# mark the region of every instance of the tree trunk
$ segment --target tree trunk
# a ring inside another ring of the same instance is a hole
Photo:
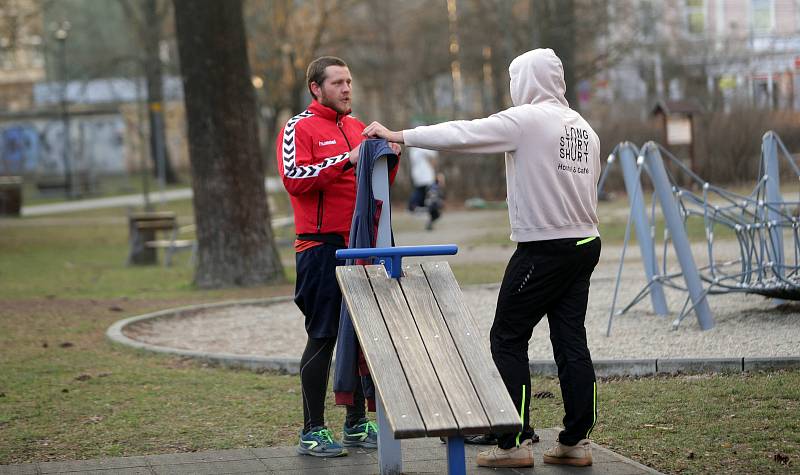
[[[541,42],[533,46],[538,47],[551,48],[562,61],[566,86],[566,98],[572,108],[578,111],[579,107],[577,96],[575,74],[576,24],[574,0],[548,0],[542,1],[530,0],[531,18],[535,23],[532,27],[532,39],[537,39]]]
[[[230,286],[247,286],[284,281],[283,271],[274,242],[264,183],[264,167],[258,142],[255,98],[247,53],[241,0],[174,0],[177,35],[186,109],[198,245],[198,260],[194,283],[201,288],[216,288]]]
[[[161,168],[159,161],[163,161],[163,171],[165,183],[173,184],[178,182],[166,145],[166,139],[163,112],[163,81],[162,66],[159,53],[161,33],[161,23],[157,10],[157,0],[145,0],[142,5],[144,11],[143,20],[145,51],[145,71],[147,86],[150,133],[150,146],[154,177],[160,178]]]

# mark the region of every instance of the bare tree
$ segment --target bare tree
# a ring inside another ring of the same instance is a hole
[[[163,101],[164,97],[162,65],[160,57],[160,48],[164,19],[168,18],[169,2],[165,0],[119,0],[121,6],[132,23],[139,40],[143,47],[141,62],[144,70],[147,88],[150,134],[150,148],[154,174],[158,177],[162,172],[166,183],[172,184],[177,183],[178,179],[171,162],[166,144],[165,130],[163,112]]]
[[[535,23],[534,29],[538,34],[541,47],[552,48],[561,60],[564,68],[564,77],[566,84],[566,98],[572,108],[578,108],[576,89],[575,67],[576,27],[575,4],[574,0],[546,0],[542,1],[530,0],[530,6]]]
[[[195,216],[199,249],[195,283],[202,288],[254,285],[284,281],[283,270],[275,247],[264,183],[264,165],[258,143],[255,98],[248,59],[241,0],[175,0],[175,18],[187,116]]]
[[[268,2],[247,0],[244,4],[249,46],[249,56],[253,74],[263,80],[263,88],[260,98],[265,114],[264,126],[265,150],[268,157],[268,169],[274,172],[274,141],[284,119],[302,111],[307,105],[308,97],[305,75],[308,64],[315,58],[324,54],[338,55],[351,62],[352,47],[358,40],[353,36],[351,27],[355,11],[364,0],[272,0]]]

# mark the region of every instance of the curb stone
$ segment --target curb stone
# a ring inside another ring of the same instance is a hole
[[[746,371],[772,370],[781,369],[800,369],[800,357],[768,358],[754,358],[744,358],[743,365],[743,370]]]
[[[106,332],[107,338],[115,343],[146,351],[189,357],[212,364],[228,368],[238,368],[256,371],[265,371],[270,370],[294,374],[299,374],[299,358],[271,357],[225,353],[218,353],[181,349],[151,344],[132,339],[124,334],[125,327],[144,321],[162,318],[179,317],[183,314],[209,309],[242,306],[263,306],[291,301],[293,297],[273,297],[275,298],[239,300],[188,306],[164,310],[127,318],[116,322],[110,326]]]
[[[742,372],[744,358],[699,358],[695,359],[689,358],[670,358],[666,359],[656,359],[656,371],[660,374],[699,373],[721,372],[728,373]]]

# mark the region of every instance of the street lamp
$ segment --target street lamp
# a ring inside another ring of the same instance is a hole
[[[68,199],[74,197],[71,157],[70,128],[68,106],[68,81],[66,55],[66,42],[71,25],[68,21],[63,20],[58,24],[54,25],[53,37],[59,42],[59,61],[61,81],[60,100],[61,117],[63,125],[63,158],[65,173],[65,192]]]

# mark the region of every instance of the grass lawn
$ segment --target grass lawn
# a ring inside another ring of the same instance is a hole
[[[302,418],[298,377],[219,369],[176,357],[150,354],[110,344],[103,334],[112,323],[127,316],[194,303],[291,294],[291,285],[210,291],[193,289],[186,253],[178,255],[176,266],[126,267],[127,233],[123,210],[101,210],[60,217],[0,221],[0,464],[294,444]],[[800,371],[763,373],[603,380],[599,385],[599,421],[592,438],[616,451],[668,473],[800,473]],[[533,391],[550,391],[554,398],[534,399],[531,411],[537,428],[561,425],[561,400],[557,380],[536,377]],[[463,284],[495,276],[494,268],[480,273],[466,266],[455,270]],[[330,406],[329,424],[338,431],[344,411]],[[190,205],[176,205],[181,220],[191,221]]]

